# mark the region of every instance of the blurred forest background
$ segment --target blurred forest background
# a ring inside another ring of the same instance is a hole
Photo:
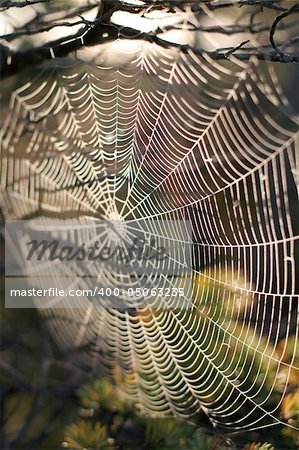
[[[295,449],[299,447],[299,437],[297,431],[284,427],[258,430],[228,437],[217,433],[203,414],[195,423],[172,418],[148,419],[139,414],[135,407],[123,396],[121,388],[122,380],[117,372],[111,381],[90,372],[89,367],[78,362],[76,351],[63,351],[51,337],[46,324],[34,309],[4,309],[4,243],[1,237],[1,351],[0,358],[1,380],[1,450],[52,450],[61,448],[97,450],[106,449],[216,450],[221,449],[270,450]],[[158,2],[148,2],[147,7],[156,6],[158,11],[179,15],[186,7],[203,8],[202,29],[192,30],[182,27],[181,21],[175,22],[161,19],[154,31],[150,30],[145,38],[157,42],[163,38],[175,44],[181,42],[219,55],[219,59],[228,52],[247,58],[254,54],[272,62],[278,75],[283,89],[294,109],[299,112],[297,39],[298,23],[297,2],[262,1],[240,2],[229,8],[219,8],[231,2]],[[1,32],[0,53],[2,60],[2,95],[1,122],[5,117],[8,99],[12,91],[23,82],[24,73],[36,73],[35,63],[41,63],[52,56],[47,50],[47,42],[54,42],[55,54],[62,56],[82,45],[106,44],[104,34],[108,32],[108,40],[114,40],[117,26],[112,30],[108,25],[114,11],[122,11],[125,16],[114,19],[129,37],[137,22],[126,14],[141,15],[144,5],[140,6],[140,2],[103,2],[95,23],[96,27],[92,28],[94,13],[99,10],[99,1],[7,1],[1,0],[0,9],[2,16],[0,23]],[[298,388],[299,384],[299,374],[294,372],[290,378],[290,385],[280,409],[281,418],[295,426],[299,426]],[[242,11],[241,3],[250,8],[249,25],[237,19]],[[73,33],[81,38],[83,27],[86,41],[68,39]],[[277,21],[277,31],[273,26],[275,19],[285,13],[286,21]],[[216,16],[217,27],[227,27],[227,34],[213,28]],[[248,36],[256,42],[251,46],[247,42]],[[143,33],[144,23],[140,23],[139,31]],[[4,229],[4,219],[1,215],[1,228]],[[290,358],[294,348],[290,345]],[[272,29],[272,41],[268,39]],[[101,33],[102,39],[97,32],[97,26]],[[207,12],[214,13],[210,18]]]

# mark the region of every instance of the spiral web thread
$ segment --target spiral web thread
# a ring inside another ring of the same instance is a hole
[[[257,428],[282,423],[280,407],[291,378],[297,376],[298,304],[295,257],[298,236],[296,142],[298,127],[279,88],[274,74],[254,60],[244,63],[233,59],[221,64],[206,57],[145,43],[116,41],[109,50],[119,62],[109,66],[105,54],[96,48],[60,61],[53,59],[43,72],[13,93],[7,117],[3,127],[1,162],[2,208],[6,218],[38,220],[49,230],[60,219],[62,233],[88,242],[96,236],[90,220],[113,218],[125,220],[128,225],[142,219],[188,220],[192,223],[194,264],[185,296],[193,304],[192,309],[175,308],[110,309],[100,305],[77,309],[48,309],[43,311],[58,341],[66,347],[78,346],[97,374],[100,369],[110,374],[121,373],[128,392],[145,413],[173,413],[188,417],[202,411],[207,414],[214,425],[232,431]],[[138,287],[138,280],[133,282],[111,273],[107,265],[95,263],[87,269],[104,286],[124,285]],[[54,278],[71,270],[62,264],[48,267]],[[180,276],[163,278],[163,287],[178,286]],[[80,287],[88,287],[89,280],[81,278]],[[180,244],[180,236],[174,232],[172,239]],[[73,222],[81,226],[74,231],[69,224]]]

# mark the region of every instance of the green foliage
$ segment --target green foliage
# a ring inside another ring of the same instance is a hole
[[[262,444],[260,443],[250,443],[245,446],[244,450],[275,450],[273,446],[271,444],[267,443]]]
[[[290,425],[299,429],[299,387],[295,391],[286,395],[282,403],[282,413],[284,417]],[[299,448],[299,432],[292,428],[287,428],[285,427],[282,431],[282,435],[289,441],[290,445],[294,446],[294,448]]]
[[[129,407],[122,399],[118,392],[117,387],[113,385],[106,379],[99,379],[101,380],[96,380],[93,384],[89,384],[81,388],[78,393],[82,404],[85,408],[90,409],[103,411],[120,412],[125,412]]]
[[[107,379],[96,380],[96,381],[81,388],[78,393],[82,407],[77,409],[80,416],[85,416],[85,420],[80,420],[65,428],[63,447],[70,449],[93,450],[111,449],[132,450],[236,450],[236,448],[244,450],[278,450],[294,448],[291,437],[287,436],[289,447],[285,443],[278,447],[266,442],[262,443],[253,442],[245,445],[235,440],[234,442],[210,430],[201,428],[196,424],[190,423],[174,417],[150,418],[138,415],[135,408],[131,405],[126,403],[116,387]],[[298,412],[294,394],[284,405],[285,414],[289,414],[289,418],[293,417]]]
[[[135,408],[125,402],[118,392],[117,388],[106,379],[101,379],[82,387],[78,393],[82,407],[78,410],[80,415],[89,417],[65,428],[63,447],[71,449],[85,449],[92,450],[113,448],[113,442],[117,448],[129,450],[137,448],[147,450],[208,450],[219,448],[213,446],[215,441],[219,442],[219,436],[210,436],[199,431],[196,425],[174,418],[148,418],[138,415]]]
[[[184,443],[185,445],[187,440],[189,440],[190,433],[194,433],[194,427],[185,424],[179,423],[174,419],[149,419],[146,423],[146,432],[145,434],[146,440],[149,445],[151,449],[161,449],[166,448],[170,449],[175,448],[181,448]]]
[[[199,431],[197,426],[172,418],[162,419],[150,419],[145,422],[145,427],[146,431],[145,436],[145,440],[147,444],[147,448],[153,450],[210,450],[220,448],[223,450],[232,448],[231,446],[227,447],[224,441],[224,439],[219,436],[209,436],[203,432]]]
[[[106,427],[99,423],[92,424],[90,421],[85,421],[83,420],[79,422],[68,426],[65,431],[65,439],[61,446],[68,449],[95,450],[104,450],[112,448],[111,443],[109,440]]]

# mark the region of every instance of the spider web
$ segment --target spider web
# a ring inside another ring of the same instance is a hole
[[[113,309],[86,301],[86,308],[47,309],[43,311],[56,338],[64,347],[78,347],[95,371],[123,377],[127,392],[146,414],[177,414],[188,417],[203,411],[215,426],[232,431],[258,428],[282,423],[280,408],[291,378],[297,369],[298,309],[298,287],[295,283],[297,271],[295,259],[298,238],[296,142],[298,127],[273,73],[253,59],[246,64],[234,59],[221,63],[193,53],[160,47],[147,43],[117,41],[104,52],[94,48],[63,60],[53,59],[41,73],[12,94],[8,115],[3,126],[1,164],[2,208],[6,218],[23,219],[62,234],[89,242],[97,235],[90,225],[97,219],[110,219],[134,223],[151,219],[189,221],[192,225],[193,265],[184,299],[192,303],[192,309],[148,307],[137,309]],[[117,275],[106,265],[95,263],[89,270],[103,286],[138,287],[138,282]],[[61,264],[48,267],[59,287],[59,275],[69,270]],[[163,277],[163,287],[178,286],[179,277]],[[171,239],[181,245],[180,234],[175,229]],[[89,281],[81,277],[79,288],[89,287]],[[81,225],[75,232],[72,223]],[[175,261],[179,269],[182,261]]]

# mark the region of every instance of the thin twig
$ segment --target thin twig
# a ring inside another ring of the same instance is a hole
[[[22,8],[27,6],[31,6],[37,4],[45,3],[49,3],[54,0],[25,0],[21,2],[13,1],[6,1],[2,2],[1,9],[1,11],[5,11],[6,10],[14,7],[18,8]]]
[[[299,4],[297,3],[296,3],[286,11],[276,17],[276,18],[273,22],[272,26],[271,26],[269,38],[272,46],[275,51],[282,57],[286,59],[287,61],[292,62],[297,62],[297,58],[292,55],[287,54],[278,46],[277,45],[274,37],[277,27],[277,26],[281,20],[289,16],[293,13],[295,12],[299,12]]]
[[[75,22],[64,22],[66,21],[59,22],[55,22],[50,25],[44,26],[39,27],[41,28],[24,28],[8,34],[0,36],[1,39],[4,39],[11,40],[18,37],[25,35],[32,35],[40,33],[47,32],[57,27],[72,27],[76,26],[81,25],[93,26],[96,22],[89,21],[83,18],[80,18],[82,19]]]
[[[240,44],[229,50],[225,52],[226,57],[230,56],[231,55],[237,51],[238,50],[242,48],[243,46],[249,42],[251,41],[249,40],[247,40],[240,43]]]

